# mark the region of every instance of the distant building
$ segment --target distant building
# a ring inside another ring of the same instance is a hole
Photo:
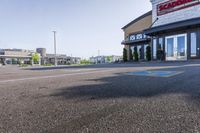
[[[37,65],[42,65],[49,64],[54,65],[55,63],[55,54],[47,54],[45,48],[38,48],[37,47],[36,52],[33,50],[15,49],[0,49],[0,64],[5,64],[3,65],[10,64],[33,64],[32,57],[32,56],[34,53],[38,53],[39,55],[39,64]],[[77,57],[71,57],[64,54],[57,54],[56,57],[58,66],[59,65],[63,65],[76,64],[80,64],[81,58]]]
[[[122,57],[123,56],[110,55],[112,56],[107,56],[106,60],[108,61],[106,62],[114,63],[115,62],[119,62],[123,60]]]
[[[58,66],[59,65],[63,65],[76,64],[80,64],[80,62],[81,58],[77,57],[71,57],[64,54],[57,54],[56,57]],[[44,48],[38,48],[36,49],[37,53],[39,53],[41,56],[41,63],[42,65],[47,64],[53,64],[51,65],[55,64],[55,54],[48,54],[46,53],[46,49]]]
[[[81,62],[81,58],[79,57],[70,57],[70,63],[73,64],[80,64]]]
[[[33,63],[31,62],[32,54],[35,52],[31,50],[17,49],[1,49],[0,52],[0,64],[20,64],[20,63],[25,64],[29,64]]]
[[[81,59],[79,58],[67,56],[63,54],[57,54],[56,57],[58,66],[59,65],[64,65],[75,64],[79,64]],[[55,54],[47,54],[45,55],[47,56],[43,57],[45,64],[55,64]]]
[[[118,56],[112,55],[110,56],[102,56],[90,57],[90,63],[95,64],[100,64],[111,63],[118,62],[122,60],[122,56]]]
[[[41,56],[41,64],[46,64],[45,59],[44,59],[46,56],[46,49],[44,48],[36,48],[36,52],[40,54]]]
[[[89,61],[90,59],[90,63],[95,64],[101,64],[106,63],[106,57],[104,56],[98,56],[94,57],[90,57]]]

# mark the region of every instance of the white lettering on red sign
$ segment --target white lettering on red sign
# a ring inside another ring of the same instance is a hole
[[[192,6],[199,4],[200,4],[200,1],[198,0],[172,0],[165,2],[158,5],[157,6],[157,14],[158,16],[162,15],[175,11],[179,10]]]

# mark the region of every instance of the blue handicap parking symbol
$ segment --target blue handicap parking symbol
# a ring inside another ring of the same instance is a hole
[[[140,71],[138,72],[131,72],[127,73],[130,75],[143,76],[161,77],[171,77],[182,73],[184,72],[176,71]]]

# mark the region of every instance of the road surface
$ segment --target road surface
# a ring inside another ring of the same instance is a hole
[[[181,132],[186,133],[200,133],[200,61],[193,61],[195,62],[161,63],[120,64],[101,65],[93,66],[65,67],[55,68],[36,68],[32,69],[28,68],[24,69],[15,67],[0,67],[0,132],[5,133],[16,133],[20,132],[27,133],[41,133],[45,132],[60,133],[137,133],[154,133],[158,132],[164,133],[168,132],[173,133]],[[126,74],[130,72],[147,71],[145,70],[157,71],[177,71],[182,73],[169,77],[139,76]]]

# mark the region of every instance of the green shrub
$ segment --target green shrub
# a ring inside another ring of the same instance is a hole
[[[126,62],[128,61],[127,56],[127,51],[124,47],[123,52],[123,61]]]
[[[134,47],[134,59],[135,61],[139,61],[139,56],[137,51],[137,47]]]
[[[164,60],[164,51],[161,46],[161,44],[158,45],[157,56],[158,60]]]
[[[129,54],[131,62],[133,59],[133,53],[131,49],[130,48]]]
[[[106,59],[108,62],[112,62],[112,56],[107,56]]]
[[[44,66],[52,66],[52,64],[43,64],[45,65],[41,65]]]
[[[32,60],[34,64],[39,64],[40,56],[38,53],[33,53],[32,56]]]
[[[28,67],[30,65],[26,64],[21,64],[18,66],[23,67]]]
[[[150,61],[151,59],[151,48],[152,47],[148,46],[146,48],[146,57],[147,61]]]
[[[89,60],[84,59],[80,61],[81,64],[85,64],[86,65],[91,64]]]

